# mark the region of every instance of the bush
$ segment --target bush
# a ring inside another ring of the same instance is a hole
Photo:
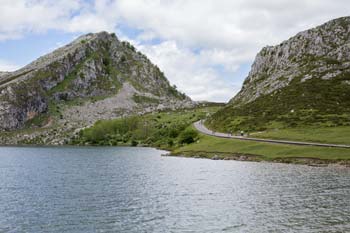
[[[170,139],[169,138],[167,145],[168,143],[169,148],[170,147],[174,146],[174,141]]]
[[[97,122],[91,127],[80,131],[77,140],[71,143],[95,145],[123,145],[128,144],[134,146],[141,144],[151,146],[165,148],[173,148],[181,145],[182,144],[188,144],[196,141],[198,134],[197,132],[189,127],[197,118],[197,113],[190,110],[184,111],[175,111],[155,114],[153,113],[141,116],[132,116],[109,120],[101,120]]]
[[[136,140],[132,140],[131,142],[131,146],[135,147],[136,145],[137,147],[138,143]]]
[[[187,129],[183,131],[179,136],[179,142],[182,144],[189,144],[195,142],[198,136],[198,132],[196,130],[192,129]]]

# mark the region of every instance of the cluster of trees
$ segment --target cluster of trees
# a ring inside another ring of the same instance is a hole
[[[162,119],[162,114],[151,114],[147,116],[135,116],[111,120],[104,120],[96,122],[95,125],[80,132],[79,137],[73,140],[73,144],[109,145],[130,145],[135,146],[139,144],[159,147],[162,148],[172,148],[180,145],[192,143],[196,141],[198,137],[198,132],[189,126],[194,122],[200,118],[195,114],[188,114],[188,117],[183,117],[179,120],[175,115],[173,118],[169,117]]]

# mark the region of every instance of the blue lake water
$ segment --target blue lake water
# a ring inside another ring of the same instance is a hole
[[[350,169],[342,168],[319,168],[294,165],[227,161],[166,157],[160,155],[165,152],[149,148],[51,148],[1,147],[0,152],[0,232],[58,232],[219,232],[350,232]]]

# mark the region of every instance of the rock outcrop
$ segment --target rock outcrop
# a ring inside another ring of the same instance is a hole
[[[333,20],[315,28],[302,32],[276,46],[268,46],[262,49],[257,55],[250,72],[243,85],[241,91],[229,102],[232,104],[244,104],[253,101],[261,96],[267,95],[275,91],[287,86],[296,78],[301,82],[315,78],[323,80],[331,79],[345,73],[350,72],[350,16]]]
[[[173,109],[191,107],[194,103],[185,95],[179,92],[169,84],[162,71],[144,55],[136,50],[130,43],[119,41],[115,34],[105,32],[93,34],[88,34],[80,37],[69,44],[51,53],[40,58],[19,70],[12,72],[0,72],[0,131],[7,131],[35,127],[42,127],[48,124],[75,124],[81,127],[87,126],[100,119],[108,119],[134,113],[141,113],[168,108]]]
[[[212,128],[229,131],[241,129],[250,130],[263,130],[270,127],[291,127],[304,124],[343,125],[349,123],[350,103],[350,17],[344,17],[327,22],[320,26],[300,33],[276,46],[267,46],[258,53],[240,92],[230,101],[226,107],[214,115],[208,122]]]

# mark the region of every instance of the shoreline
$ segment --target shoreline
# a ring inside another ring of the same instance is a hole
[[[324,167],[337,166],[346,168],[350,168],[350,160],[333,159],[322,159],[307,157],[289,157],[269,159],[263,156],[259,155],[239,153],[214,152],[200,151],[184,151],[180,153],[177,153],[168,149],[160,148],[152,146],[142,145],[138,146],[124,145],[111,146],[89,145],[72,145],[68,144],[64,145],[23,144],[13,144],[9,145],[0,145],[0,147],[14,148],[17,147],[24,148],[22,147],[35,148],[35,147],[42,148],[81,148],[85,148],[89,147],[93,148],[112,147],[123,147],[146,148],[152,148],[166,152],[160,156],[169,157],[194,158],[197,159],[220,160],[230,161],[228,160],[247,162],[253,162],[276,163],[290,164],[297,165],[305,165],[315,167]]]
[[[209,129],[204,125],[202,120],[195,122],[193,125],[196,130],[201,133],[209,136],[221,138],[233,139],[247,141],[251,141],[268,143],[281,144],[289,145],[304,146],[313,146],[317,147],[334,148],[343,148],[350,149],[350,145],[342,144],[338,144],[326,143],[310,141],[294,141],[286,139],[261,138],[257,138],[244,136],[234,136],[226,133],[218,132],[213,131]]]
[[[191,158],[199,159],[218,160],[223,160],[227,161],[229,160],[247,162],[254,162],[273,163],[277,163],[297,165],[304,165],[314,167],[330,167],[334,166],[346,168],[350,168],[350,160],[334,160],[322,159],[306,157],[289,157],[281,158],[267,159],[262,156],[258,155],[246,154],[236,154],[219,152],[191,151],[185,151],[180,153],[173,153],[171,152],[167,154],[161,155],[164,156],[174,157]]]

